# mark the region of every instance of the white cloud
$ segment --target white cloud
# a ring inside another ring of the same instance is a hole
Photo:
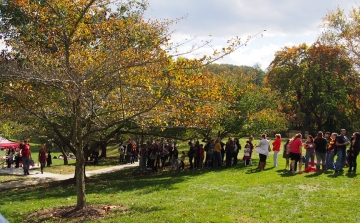
[[[253,35],[265,29],[264,37],[252,40],[247,47],[243,48],[222,60],[219,62],[224,63],[242,64],[251,66],[257,63],[261,64],[262,68],[266,68],[272,60],[275,52],[290,43],[294,45],[300,44],[304,42],[310,44],[315,41],[321,30],[319,26],[322,22],[322,18],[331,10],[335,9],[338,5],[346,10],[350,9],[352,5],[355,5],[356,1],[330,0],[320,0],[316,1],[310,0],[278,0],[274,1],[264,0],[224,0],[220,1],[216,0],[186,0],[176,1],[154,0],[148,0],[150,7],[145,16],[148,18],[161,19],[173,19],[188,15],[186,19],[172,27],[178,31],[175,36],[174,40],[181,40],[180,36],[199,36],[199,39],[209,39],[208,35],[211,34],[214,40],[213,44],[219,47],[226,46],[226,40],[235,36],[240,36],[245,37],[249,35]],[[212,53],[211,48],[206,48],[198,52],[199,55],[208,52]]]

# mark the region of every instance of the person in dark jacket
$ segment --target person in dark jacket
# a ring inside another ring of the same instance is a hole
[[[236,138],[234,140],[234,146],[233,161],[233,165],[237,165],[238,161],[238,154],[241,149],[241,144],[240,146],[239,140],[240,139]]]
[[[319,131],[314,141],[315,147],[316,160],[317,160],[316,168],[316,172],[319,173],[320,171],[320,162],[322,165],[322,170],[325,171],[327,170],[326,161],[327,143],[327,141],[325,137],[324,139],[323,132]]]
[[[98,165],[99,155],[99,151],[96,149],[92,151],[92,155],[93,163],[94,165]]]
[[[226,167],[230,167],[232,163],[232,159],[235,147],[234,142],[230,137],[228,140],[228,141],[225,146],[226,156]]]
[[[52,159],[50,150],[46,151],[48,152],[47,157],[47,161],[46,159],[47,165],[47,167],[50,167],[52,163]]]
[[[351,173],[351,172],[356,173],[357,166],[357,162],[356,161],[360,151],[360,134],[359,132],[355,132],[353,135],[353,137],[350,146],[349,163],[349,168],[348,172]]]
[[[189,149],[188,154],[187,154],[189,158],[190,168],[191,169],[193,169],[194,166],[193,165],[194,151],[194,147],[191,141],[190,143],[189,141],[188,146],[189,144]]]

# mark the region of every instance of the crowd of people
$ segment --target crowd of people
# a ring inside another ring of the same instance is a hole
[[[250,136],[244,145],[244,149],[242,159],[245,166],[253,166],[253,152],[258,153],[258,160],[257,169],[260,171],[264,170],[271,151],[273,151],[273,163],[274,167],[278,167],[279,163],[278,158],[281,148],[283,148],[283,156],[286,160],[285,169],[289,169],[292,173],[313,172],[319,173],[330,170],[340,173],[344,171],[345,166],[349,166],[348,173],[355,173],[357,169],[357,157],[360,151],[360,133],[355,132],[349,140],[346,135],[346,130],[342,129],[340,134],[325,132],[318,132],[316,136],[308,135],[303,143],[301,134],[297,134],[286,142],[283,147],[281,146],[282,142],[280,133],[275,135],[275,140],[270,140],[267,134],[262,134],[260,139],[257,145],[253,145],[254,137]],[[133,140],[129,139],[126,143],[121,143],[119,149],[119,163],[129,163],[133,164],[139,160],[139,168],[143,171],[150,169],[154,172],[157,172],[171,166],[171,170],[179,170],[185,168],[185,160],[188,161],[190,169],[214,168],[223,166],[230,167],[238,164],[239,153],[242,147],[238,138],[229,138],[225,144],[220,138],[214,139],[209,138],[201,142],[197,141],[188,143],[188,150],[179,152],[175,141],[169,140],[149,141],[145,143],[138,140]],[[32,160],[29,141],[25,140],[18,148],[7,148],[7,167],[10,168],[15,162],[15,168],[19,168],[21,162],[25,175],[29,175],[29,170]],[[41,174],[46,166],[50,166],[52,164],[50,150],[47,150],[44,143],[39,150],[38,159],[40,166]],[[90,155],[95,165],[98,161],[99,157],[99,153],[97,150]]]
[[[258,145],[253,145],[254,137],[250,136],[244,145],[243,158],[243,165],[248,166],[253,166],[253,153],[259,153],[257,168],[260,171],[264,170],[271,151],[273,151],[273,163],[274,167],[279,167],[279,162],[278,157],[282,147],[283,148],[283,156],[286,160],[285,169],[289,169],[292,173],[313,172],[319,173],[330,170],[340,173],[344,171],[346,164],[349,168],[348,172],[356,172],[357,165],[356,160],[360,150],[360,134],[356,132],[352,136],[350,140],[346,137],[346,130],[342,129],[340,134],[318,132],[316,136],[309,135],[303,143],[301,134],[297,134],[286,142],[283,147],[280,133],[275,135],[275,140],[269,140],[267,134],[262,134]],[[127,143],[122,143],[119,148],[119,163],[127,162],[132,163],[139,161],[139,165],[141,170],[151,169],[154,173],[171,165],[171,170],[179,170],[185,168],[185,160],[188,160],[190,169],[214,168],[223,166],[230,167],[238,164],[239,151],[243,149],[238,138],[228,138],[227,142],[223,143],[221,139],[217,138],[216,140],[212,139],[203,140],[202,143],[198,141],[188,143],[188,150],[180,153],[174,141],[163,140],[144,143],[129,139]],[[345,150],[349,144],[349,150]]]
[[[29,171],[30,167],[34,165],[34,162],[32,158],[31,148],[28,139],[25,139],[23,143],[22,143],[17,147],[10,147],[6,148],[6,160],[7,168],[11,168],[13,164],[16,169],[22,166],[22,167],[24,171],[24,175],[29,175]],[[42,174],[45,167],[45,165],[49,167],[52,163],[51,153],[48,149],[47,151],[45,144],[42,144],[37,157],[40,165],[40,169]]]
[[[298,173],[302,173],[302,165],[305,164],[305,171],[309,172],[313,170],[317,172],[317,173],[332,170],[336,173],[340,173],[344,172],[344,166],[349,166],[348,173],[356,173],[357,165],[357,157],[360,151],[360,134],[356,131],[349,140],[346,135],[346,130],[342,128],[340,134],[327,132],[324,135],[321,131],[317,133],[316,137],[309,135],[304,143],[302,140],[302,135],[300,134],[295,135],[292,139],[288,140],[284,147],[284,157],[287,161],[287,165],[289,165],[289,158],[291,161],[290,169],[293,174],[295,174],[298,165]],[[305,157],[303,154],[303,149],[305,149]],[[346,149],[349,144],[349,150]]]

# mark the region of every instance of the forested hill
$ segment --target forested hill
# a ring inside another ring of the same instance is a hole
[[[231,73],[237,73],[239,74],[253,76],[253,78],[254,84],[258,85],[262,85],[264,81],[264,79],[266,75],[265,71],[261,69],[260,65],[257,64],[252,67],[250,66],[243,65],[223,64],[210,64],[206,66],[209,70],[211,72],[215,74],[230,72]]]

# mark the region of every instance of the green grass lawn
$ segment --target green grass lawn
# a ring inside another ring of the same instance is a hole
[[[272,157],[269,157],[267,166],[267,170],[262,172],[253,171],[254,167],[243,167],[241,161],[238,166],[228,169],[188,170],[172,173],[167,171],[153,175],[154,174],[139,175],[136,169],[126,170],[94,177],[92,183],[88,183],[86,187],[88,205],[112,205],[125,207],[125,211],[115,210],[101,219],[93,222],[360,222],[360,204],[359,176],[353,175],[335,175],[331,173],[317,175],[313,173],[302,174],[294,176],[287,171],[283,170],[285,163],[284,159],[280,158],[280,167],[272,168]],[[26,222],[29,214],[38,210],[67,205],[76,205],[76,193],[74,185],[51,185],[46,184],[22,189],[10,189],[0,192],[0,211],[11,222]],[[254,153],[254,164],[257,164],[257,154]],[[58,219],[50,219],[46,222],[58,222]],[[242,151],[238,157],[242,156]]]

